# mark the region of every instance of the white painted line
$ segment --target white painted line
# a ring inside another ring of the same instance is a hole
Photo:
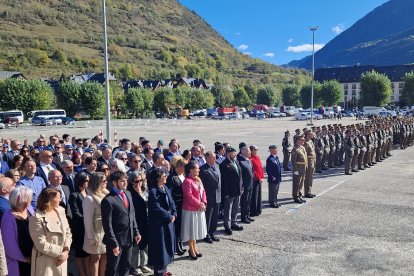
[[[290,213],[294,211],[298,211],[299,209],[300,208],[306,205],[310,202],[318,197],[319,197],[331,190],[341,185],[347,181],[343,180],[338,183],[323,191],[322,192],[317,194],[317,195],[318,196],[313,199],[306,199],[306,203],[300,204],[298,204],[294,206],[289,208],[289,209],[286,213],[286,214]]]

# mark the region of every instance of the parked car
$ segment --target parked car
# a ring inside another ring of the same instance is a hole
[[[270,113],[270,117],[273,118],[286,117],[286,113],[279,112],[275,111],[277,112]]]
[[[56,125],[60,125],[63,124],[63,120],[62,117],[49,117],[48,119],[52,120],[52,124]]]
[[[4,129],[6,127],[4,123],[0,123],[0,129]]]
[[[298,120],[310,120],[311,116],[309,112],[297,112],[295,115],[295,119]]]
[[[213,115],[211,118],[215,120],[225,120],[229,119],[228,115],[226,114],[220,114],[216,113],[218,114]]]
[[[62,122],[64,125],[75,124],[75,119],[74,119],[70,117],[61,117],[60,120],[61,118]]]
[[[32,119],[32,124],[36,126],[42,126],[53,125],[53,119],[48,118],[44,117],[35,117],[33,118]]]

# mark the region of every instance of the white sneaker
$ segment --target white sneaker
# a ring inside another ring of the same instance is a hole
[[[151,273],[152,271],[150,268],[144,265],[145,266],[141,266],[140,268],[143,273]]]

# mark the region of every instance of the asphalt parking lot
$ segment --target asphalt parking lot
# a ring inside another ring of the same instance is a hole
[[[344,168],[332,169],[326,174],[316,176],[313,192],[318,196],[302,205],[295,205],[291,199],[291,174],[284,174],[279,196],[283,208],[275,209],[267,208],[267,183],[263,185],[264,212],[252,224],[246,225],[244,231],[235,233],[231,236],[225,236],[221,225],[219,233],[222,241],[212,244],[200,243],[199,248],[204,256],[196,261],[190,261],[188,256],[177,257],[170,268],[174,275],[414,275],[414,188],[413,147],[406,150],[393,150],[393,156],[371,168],[348,176],[344,175]],[[263,120],[218,121],[208,120],[134,120],[114,121],[113,130],[118,132],[118,138],[126,137],[136,142],[140,136],[146,136],[155,146],[156,140],[161,138],[168,142],[172,138],[177,138],[183,149],[190,147],[193,139],[198,138],[210,150],[215,141],[226,141],[237,147],[238,143],[242,141],[259,146],[262,160],[267,157],[267,146],[271,144],[280,145],[285,130],[305,127],[307,122],[298,122],[288,118]],[[41,127],[23,126],[16,129],[0,130],[1,137],[35,140],[41,132],[47,135],[69,133],[78,137],[91,137],[105,129],[103,121],[77,123],[75,126],[57,126]],[[316,121],[316,125],[329,124],[335,121]],[[342,123],[346,125],[356,121],[343,118]]]

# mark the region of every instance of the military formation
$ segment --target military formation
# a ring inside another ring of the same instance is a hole
[[[343,166],[346,175],[351,175],[359,171],[369,168],[391,156],[391,149],[399,147],[403,149],[413,145],[414,141],[414,117],[408,117],[382,118],[377,117],[373,117],[364,123],[353,124],[345,126],[341,124],[331,124],[295,130],[295,134],[291,141],[289,129],[286,131],[282,143],[284,160],[283,161],[283,167],[284,171],[292,171],[293,177],[292,195],[294,202],[300,204],[306,202],[304,198],[312,198],[316,196],[312,192],[312,188],[314,173],[323,174],[330,169]],[[289,167],[289,161],[291,161],[291,167]]]

